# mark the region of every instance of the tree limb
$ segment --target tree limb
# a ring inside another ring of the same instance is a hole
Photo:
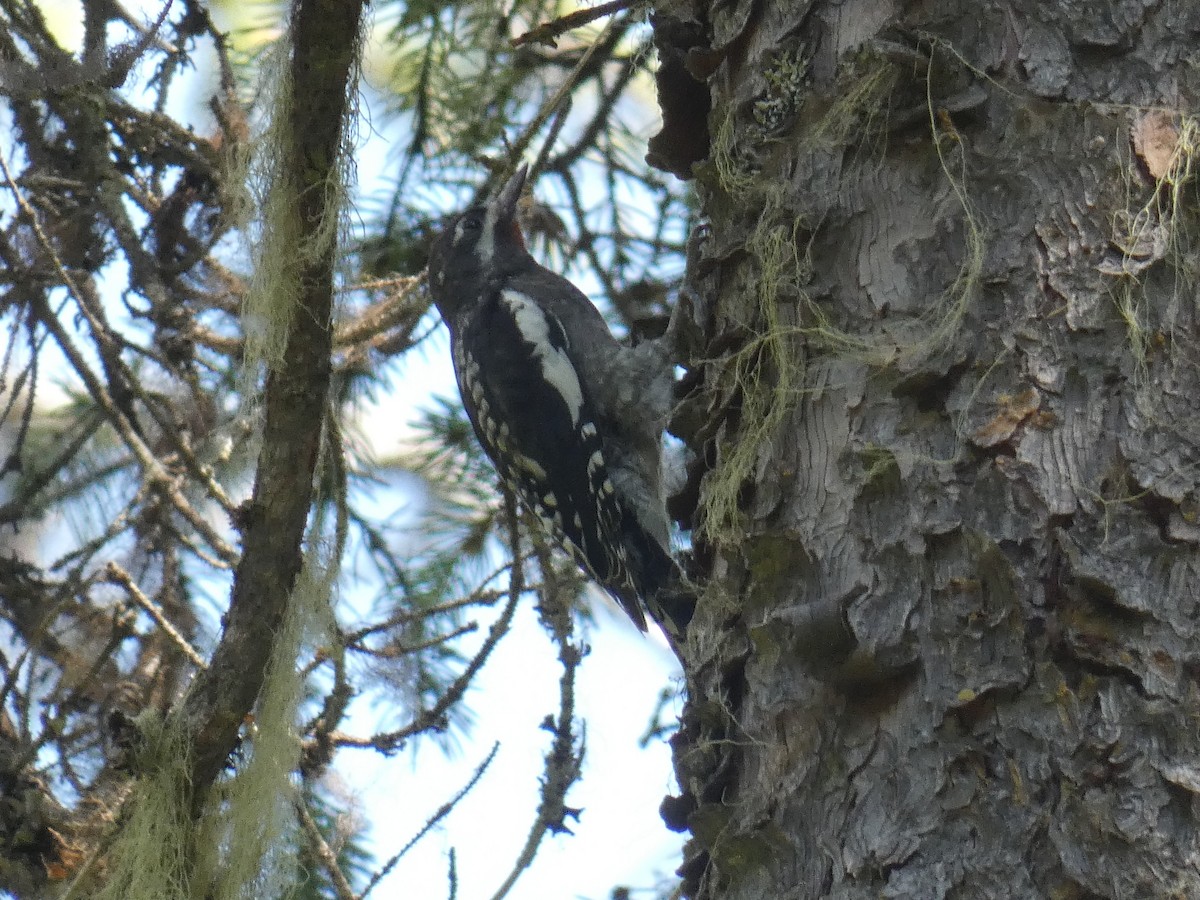
[[[322,246],[296,248],[295,311],[287,323],[282,364],[268,374],[265,391],[263,436],[254,489],[244,517],[243,555],[237,568],[225,630],[207,671],[198,676],[183,710],[194,737],[192,784],[197,809],[236,744],[239,727],[261,690],[271,646],[302,563],[302,540],[310,506],[330,378],[333,278],[337,247],[331,240]],[[272,187],[286,194],[272,201],[300,237],[310,235],[339,212],[329,206],[336,194],[327,188],[338,176],[364,3],[359,0],[298,0],[291,22],[290,102],[276,114],[287,116],[282,142],[281,176]]]

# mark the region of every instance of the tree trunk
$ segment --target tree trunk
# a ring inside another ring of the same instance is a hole
[[[709,45],[676,54],[711,93],[709,157],[695,171],[711,231],[691,275],[710,312],[699,396],[708,422],[693,443],[705,451],[697,564],[708,572],[687,658],[689,697],[675,751],[684,795],[664,804],[664,817],[692,833],[682,873],[689,898],[1200,897],[1200,652],[1196,614],[1200,593],[1200,347],[1197,340],[1200,5],[1194,2],[836,3],[695,2],[695,10],[662,12],[655,26],[707,30]]]

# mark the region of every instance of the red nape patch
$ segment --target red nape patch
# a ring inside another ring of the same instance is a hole
[[[522,231],[515,219],[509,224],[509,233],[508,237],[512,239],[522,249],[526,249]]]

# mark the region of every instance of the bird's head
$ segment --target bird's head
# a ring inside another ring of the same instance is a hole
[[[530,258],[517,220],[518,203],[527,178],[527,166],[521,165],[495,196],[482,205],[472,207],[451,219],[432,247],[428,267],[430,293],[443,317],[450,325],[464,304],[477,302],[491,286],[519,269]]]

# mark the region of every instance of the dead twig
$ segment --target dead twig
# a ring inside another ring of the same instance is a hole
[[[546,23],[539,25],[522,35],[509,41],[514,48],[527,43],[541,43],[553,47],[557,47],[557,38],[568,31],[576,29],[604,16],[623,10],[631,6],[637,0],[611,0],[593,7],[579,10]]]

